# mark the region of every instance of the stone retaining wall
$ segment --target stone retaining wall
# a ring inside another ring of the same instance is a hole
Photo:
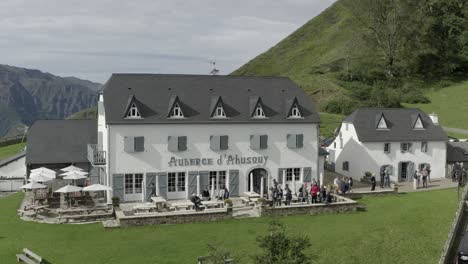
[[[378,196],[387,195],[398,194],[398,191],[394,191],[393,189],[387,189],[385,190],[367,191],[359,191],[346,194],[346,197],[350,199],[359,199],[363,197],[364,196]]]
[[[143,215],[125,216],[122,210],[118,207],[115,208],[116,217],[119,222],[121,227],[140,226],[148,225],[171,224],[176,224],[198,222],[202,222],[215,221],[227,219],[232,218],[232,211],[229,211],[225,208],[214,210],[210,210],[199,212],[190,211],[186,212],[187,211],[160,213],[150,213]]]
[[[294,215],[313,214],[336,213],[340,213],[347,212],[356,211],[358,204],[357,202],[347,198],[340,196],[334,195],[338,201],[330,204],[301,204],[285,206],[275,207],[259,207],[259,214],[262,216],[285,216]]]

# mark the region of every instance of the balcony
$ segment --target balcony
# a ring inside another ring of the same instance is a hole
[[[94,166],[106,165],[106,151],[104,151],[102,146],[101,145],[93,144],[88,144],[88,159],[90,163]]]

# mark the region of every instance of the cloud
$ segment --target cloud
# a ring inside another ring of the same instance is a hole
[[[39,69],[63,76],[74,76],[104,83],[112,72],[208,73],[211,67],[208,61],[215,60],[223,74],[228,74],[257,55],[274,45],[310,19],[332,4],[336,0],[240,0],[236,1],[208,0],[174,0],[168,1],[138,0],[132,1],[112,0],[1,0],[0,5],[0,63]]]

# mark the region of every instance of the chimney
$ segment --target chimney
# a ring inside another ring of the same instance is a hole
[[[435,125],[439,125],[438,119],[438,115],[434,113],[430,114],[429,115],[429,116],[434,124]]]

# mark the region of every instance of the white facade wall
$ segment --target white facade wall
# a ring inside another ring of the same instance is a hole
[[[112,186],[112,175],[118,173],[142,173],[204,171],[226,171],[228,175],[230,169],[239,170],[239,193],[247,192],[248,184],[247,179],[250,171],[256,168],[263,168],[268,172],[270,184],[273,179],[277,179],[279,168],[296,168],[312,167],[312,178],[319,179],[318,149],[318,124],[166,124],[128,124],[118,125],[109,125],[107,130],[109,134],[108,157],[108,174],[109,185]],[[124,151],[124,136],[143,136],[145,140],[145,152],[129,153]],[[173,156],[177,159],[209,158],[214,160],[213,165],[199,166],[170,166],[169,162]],[[230,155],[238,155],[238,157],[268,157],[265,164],[226,165],[226,158]],[[170,152],[167,147],[169,136],[187,136],[187,150],[180,152]],[[229,135],[229,150],[215,151],[210,149],[210,135]],[[264,150],[250,150],[250,135],[268,135],[268,148]],[[286,140],[287,134],[304,134],[303,148],[297,149],[288,149]],[[223,156],[223,165],[218,165],[217,160]],[[182,197],[168,197],[170,198],[186,198]],[[298,187],[301,182],[296,182]]]
[[[428,152],[421,152],[421,141],[406,141],[403,143],[412,143],[412,148],[411,152],[401,152],[400,147],[401,142],[360,142],[355,131],[353,124],[348,124],[348,131],[344,122],[340,130],[343,141],[343,148],[340,147],[340,138],[339,134],[335,140],[327,149],[330,152],[329,161],[335,163],[335,171],[346,176],[350,176],[359,179],[363,177],[366,171],[374,173],[379,181],[380,166],[389,165],[393,166],[393,173],[391,176],[391,181],[398,181],[399,177],[399,172],[398,170],[400,162],[414,162],[415,168],[419,168],[419,164],[428,163],[431,165],[431,179],[436,178],[445,178],[446,145],[446,141],[428,141]],[[384,153],[384,143],[390,143],[390,153]],[[342,166],[345,161],[349,161],[349,171],[343,171]]]
[[[22,157],[5,165],[1,167],[0,168],[0,177],[15,178],[19,178],[24,177],[26,176],[26,172],[25,157]]]

